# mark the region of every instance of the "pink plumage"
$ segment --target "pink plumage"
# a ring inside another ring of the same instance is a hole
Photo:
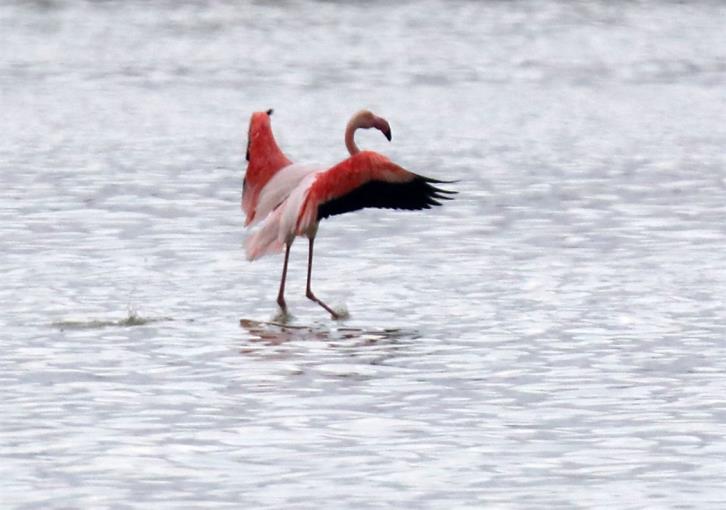
[[[308,270],[306,296],[319,304],[335,318],[340,316],[314,295],[311,289],[311,277],[314,241],[321,219],[368,207],[415,210],[441,205],[440,200],[450,199],[453,192],[441,189],[433,185],[443,182],[418,175],[397,165],[384,156],[372,151],[359,151],[354,141],[354,131],[359,128],[377,127],[390,141],[391,135],[388,121],[364,110],[355,114],[346,127],[345,142],[351,156],[325,171],[312,166],[290,164],[274,171],[257,193],[255,221],[266,215],[262,227],[246,240],[245,247],[248,259],[253,260],[265,255],[285,250],[283,270],[277,301],[283,313],[287,313],[284,292],[290,248],[296,236],[306,236],[309,240]]]

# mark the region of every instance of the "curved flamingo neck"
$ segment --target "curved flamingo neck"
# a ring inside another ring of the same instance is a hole
[[[361,125],[361,118],[359,115],[355,115],[348,123],[346,127],[345,134],[345,144],[351,156],[361,152],[355,142],[354,137],[355,132]]]
[[[351,156],[358,154],[360,151],[354,140],[355,131],[359,128],[369,129],[370,128],[375,128],[381,131],[390,142],[391,138],[390,126],[387,121],[367,110],[361,110],[352,117],[346,126],[345,135],[345,144]]]

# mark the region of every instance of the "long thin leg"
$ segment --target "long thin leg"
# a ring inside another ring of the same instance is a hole
[[[337,319],[341,317],[327,305],[319,299],[314,295],[311,289],[311,276],[312,268],[313,252],[313,248],[314,238],[310,237],[309,242],[308,268],[307,277],[306,297],[313,301],[317,303],[330,313],[332,318]]]
[[[291,246],[290,244],[286,244],[286,248],[283,267],[282,275],[278,294],[277,301],[280,308],[284,314],[287,314],[287,310],[286,303],[284,298],[284,294],[289,255]]]

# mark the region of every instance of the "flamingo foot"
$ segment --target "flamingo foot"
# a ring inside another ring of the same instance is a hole
[[[311,300],[315,302],[325,309],[329,313],[331,314],[331,319],[338,320],[345,317],[340,314],[327,305],[322,301],[316,297],[309,288],[306,293],[306,297]]]
[[[339,320],[345,320],[350,318],[350,314],[347,309],[343,304],[342,306],[336,307],[335,310],[337,317],[334,319]]]
[[[277,314],[273,317],[271,322],[277,323],[285,325],[292,321],[293,317],[288,311],[287,308],[283,308],[281,307]]]

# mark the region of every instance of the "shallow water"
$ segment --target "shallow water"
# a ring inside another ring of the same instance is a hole
[[[127,3],[24,2],[0,4],[1,166],[0,212],[2,353],[0,360],[0,498],[4,508],[694,508],[723,508],[726,498],[726,341],[726,223],[726,56],[725,7],[719,3],[430,2],[397,4],[188,2]],[[341,133],[349,115],[364,105],[387,117],[394,131],[390,145],[379,133],[361,132],[358,144],[384,152],[407,168],[435,178],[457,179],[458,198],[441,209],[416,213],[368,211],[324,221],[316,243],[315,292],[350,313],[348,321],[334,322],[304,297],[305,245],[294,246],[287,300],[295,319],[286,327],[271,325],[281,258],[245,262],[239,200],[249,113],[274,106],[273,126],[284,150],[297,161],[334,162],[345,156]]]

